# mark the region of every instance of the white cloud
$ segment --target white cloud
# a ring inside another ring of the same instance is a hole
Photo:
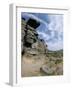
[[[45,41],[51,38],[50,37],[48,34],[47,34],[43,32],[39,32],[38,30],[38,34],[43,37],[41,38],[45,40]]]
[[[55,51],[58,50],[63,49],[63,42],[61,41],[57,41],[59,42],[53,43],[51,42],[46,44],[48,44],[48,49],[51,50]]]
[[[48,26],[49,26],[49,30],[53,30],[61,32],[63,31],[63,19],[62,15],[48,15],[50,19],[50,22]]]

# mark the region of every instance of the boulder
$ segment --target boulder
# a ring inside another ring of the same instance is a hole
[[[56,68],[57,67],[50,67],[46,65],[45,65],[41,67],[40,70],[45,73],[49,75],[51,75],[55,72]]]
[[[27,22],[27,24],[35,29],[38,27],[39,27],[40,23],[40,22],[34,19],[30,18]]]

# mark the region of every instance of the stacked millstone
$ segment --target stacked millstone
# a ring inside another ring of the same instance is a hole
[[[24,40],[25,41],[25,45],[26,47],[30,47],[31,48],[33,43],[35,43],[36,42],[38,38],[38,34],[35,29],[34,29],[28,25],[27,24],[26,28]]]
[[[38,38],[38,34],[36,30],[36,29],[40,24],[40,23],[33,19],[29,19],[26,23],[25,19],[22,18],[22,22],[21,26],[22,24],[21,28],[22,26],[21,31],[22,29],[21,34],[21,41],[22,39],[21,44],[22,44],[21,48],[23,53],[24,53],[26,48],[26,52],[28,48],[28,51],[31,47],[32,49],[32,44],[36,42],[37,42]]]

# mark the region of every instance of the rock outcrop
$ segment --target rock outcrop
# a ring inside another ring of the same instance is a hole
[[[39,22],[33,19],[29,19],[26,23],[25,19],[22,19],[22,29],[21,38],[22,42],[21,40],[22,44],[21,49],[22,53],[25,53],[26,50],[26,54],[28,52],[32,52],[29,54],[33,54],[34,52],[34,55],[36,51],[37,55],[39,53],[46,53],[46,51],[47,49],[44,41],[38,38],[38,34],[36,30],[36,28],[41,24]]]

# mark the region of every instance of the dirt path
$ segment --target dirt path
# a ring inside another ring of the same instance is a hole
[[[21,73],[22,77],[26,77],[35,76],[41,76],[50,75],[43,72],[41,72],[40,68],[42,68],[44,66],[50,69],[48,69],[49,74],[51,72],[53,72],[52,75],[62,75],[63,73],[63,61],[62,57],[60,61],[58,58],[50,58],[50,61],[48,57],[47,57],[43,54],[44,55],[35,55],[37,56],[29,55],[25,55],[22,57],[21,66]]]

